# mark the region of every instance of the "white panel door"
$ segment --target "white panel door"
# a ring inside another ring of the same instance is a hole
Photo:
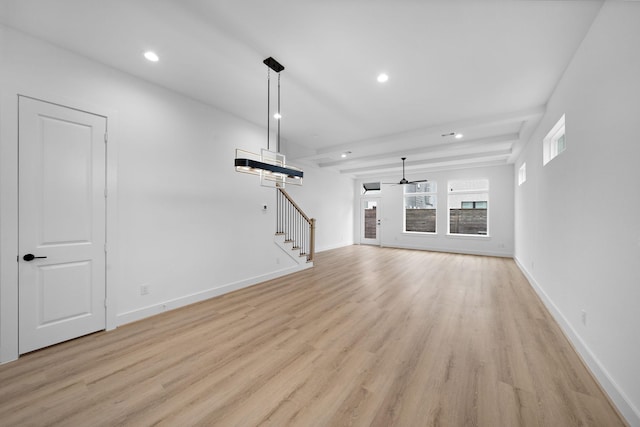
[[[106,118],[85,112],[25,97],[19,97],[19,353],[24,353],[100,330],[106,327],[105,308],[106,283],[105,272],[105,228]]]

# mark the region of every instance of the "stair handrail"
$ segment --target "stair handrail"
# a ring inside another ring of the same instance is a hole
[[[311,223],[311,220],[297,204],[289,195],[284,189],[280,188],[277,188],[294,207],[303,217],[309,223]]]
[[[309,225],[309,253],[307,256],[307,261],[313,261],[315,253],[315,236],[316,218],[310,218],[290,196],[284,189],[278,188],[279,191],[285,198],[304,219]]]

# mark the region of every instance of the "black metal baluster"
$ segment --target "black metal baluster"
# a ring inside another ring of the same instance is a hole
[[[280,232],[282,233],[284,232],[283,225],[283,209],[282,198],[283,196],[280,191],[279,193],[280,213]]]
[[[289,239],[290,241],[292,237],[291,222],[291,206],[289,202],[288,207],[288,220],[287,218],[288,224]]]
[[[298,238],[298,243],[299,253],[301,249],[300,239],[301,241],[300,229],[301,221],[300,223],[301,217],[301,216],[299,212],[298,213],[298,219],[297,223],[298,227],[298,235],[297,240]]]

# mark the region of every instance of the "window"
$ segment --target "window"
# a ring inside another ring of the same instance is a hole
[[[436,233],[436,213],[437,207],[436,182],[426,182],[422,183],[404,184],[404,232]]]
[[[522,185],[526,180],[526,163],[527,162],[523,163],[519,169],[518,174],[518,185]]]
[[[475,201],[471,202],[467,201],[463,201],[462,203],[461,201],[461,208],[464,209],[486,209],[487,207],[487,202],[485,201]]]
[[[546,165],[550,161],[561,153],[566,150],[565,121],[565,116],[564,114],[543,140],[543,165]]]
[[[373,193],[375,194],[379,193],[381,189],[380,182],[374,182],[370,183],[363,183],[362,186],[362,190],[361,194]]]
[[[448,202],[449,216],[449,234],[468,235],[488,235],[488,215],[489,181],[486,179],[475,179],[473,180],[457,180],[449,182]]]

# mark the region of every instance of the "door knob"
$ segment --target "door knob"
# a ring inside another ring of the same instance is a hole
[[[48,258],[45,256],[39,256],[37,257],[32,254],[27,254],[23,256],[23,260],[27,261],[31,261],[35,259],[37,259]]]

